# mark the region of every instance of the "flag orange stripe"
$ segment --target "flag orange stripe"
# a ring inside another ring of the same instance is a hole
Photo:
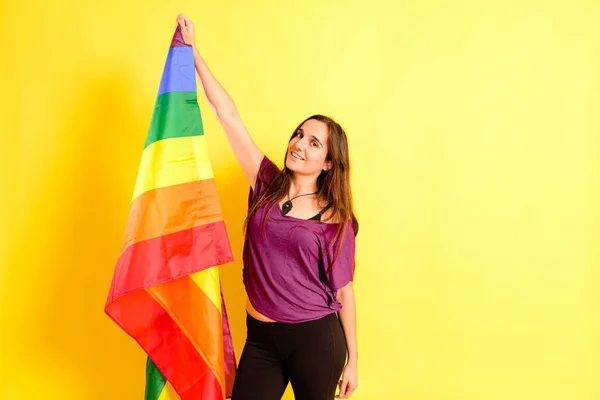
[[[179,394],[182,400],[196,400],[200,398],[208,400],[221,400],[223,396],[223,390],[216,376],[199,354],[188,338],[165,310],[143,289],[123,297],[106,307],[106,312],[121,328],[135,339],[146,352]]]
[[[222,400],[231,388],[227,387],[235,373],[235,361],[230,330],[221,292],[217,266],[233,261],[232,252],[221,211],[198,106],[191,48],[183,43],[181,31],[177,29],[171,44],[180,47],[171,51],[163,75],[150,129],[140,164],[120,255],[117,261],[105,309],[110,318],[129,335],[133,337],[148,355],[147,399],[156,400],[167,379],[181,400]]]
[[[140,195],[132,202],[124,236],[122,250],[135,243],[180,231],[197,226],[223,220],[216,185],[214,178],[164,187],[148,191]]]
[[[214,303],[195,282],[192,278],[188,276],[150,288],[146,289],[157,302],[161,304],[184,333],[208,366],[215,374],[220,384],[224,388],[224,362],[221,312]],[[216,280],[213,288],[206,289],[219,291],[219,284]]]

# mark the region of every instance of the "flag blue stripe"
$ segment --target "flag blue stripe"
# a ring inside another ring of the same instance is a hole
[[[165,93],[172,92],[196,92],[196,85],[193,48],[188,46],[179,46],[170,48],[165,64],[157,97]]]

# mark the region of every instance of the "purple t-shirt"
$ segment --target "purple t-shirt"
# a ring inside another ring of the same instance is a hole
[[[338,241],[331,245],[334,240],[339,224],[326,223],[314,220],[306,220],[284,215],[276,203],[266,217],[264,231],[262,225],[262,220],[269,206],[259,208],[249,223],[245,240],[243,254],[244,268],[243,279],[250,302],[257,311],[275,321],[286,323],[297,323],[315,320],[340,310],[342,306],[336,299],[337,291],[352,280],[354,271],[355,239],[353,224],[349,221],[347,230],[340,236],[343,240],[336,262],[332,265],[338,249]],[[250,189],[248,202],[249,206],[280,170],[265,156],[261,163],[254,190]]]

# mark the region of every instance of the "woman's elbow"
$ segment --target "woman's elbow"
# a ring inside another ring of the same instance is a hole
[[[237,110],[235,107],[231,108],[224,108],[219,109],[215,107],[214,112],[217,118],[222,124],[226,124],[231,125],[232,123],[240,118]]]
[[[337,290],[336,299],[339,302],[343,304],[347,300],[352,297],[354,293],[353,288],[352,282],[350,282],[343,287]]]

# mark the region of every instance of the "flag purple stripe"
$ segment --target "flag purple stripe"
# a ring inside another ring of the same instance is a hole
[[[184,42],[179,26],[177,26],[176,30],[172,39],[171,45],[170,46],[171,48],[176,47],[180,47],[185,46],[190,47],[192,46],[190,46]]]
[[[233,344],[229,321],[227,315],[223,293],[221,284],[220,293],[221,291],[222,315],[222,324],[224,347],[225,380],[226,382],[226,396],[227,398],[231,397],[233,385],[235,379],[237,366],[236,365],[236,361]]]

